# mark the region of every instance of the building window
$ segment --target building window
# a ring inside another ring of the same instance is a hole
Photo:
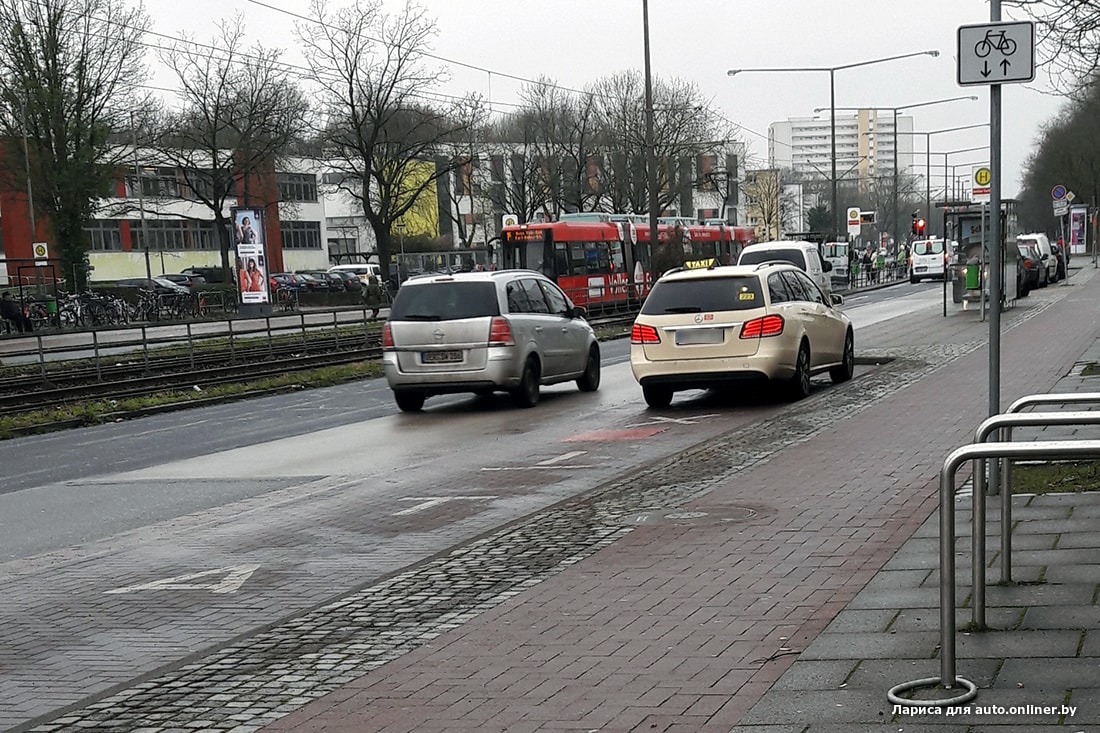
[[[146,246],[144,237],[147,229],[149,239],[148,248],[152,251],[179,251],[216,250],[218,246],[213,222],[174,220],[150,219],[145,221],[144,226],[140,220],[130,220],[131,241],[135,250],[144,250]]]
[[[318,200],[317,185],[317,179],[315,175],[311,174],[287,173],[278,173],[277,178],[280,194],[280,201],[303,201],[314,202]]]
[[[281,236],[283,249],[321,249],[321,232],[320,221],[283,221],[281,225]]]
[[[87,235],[91,251],[122,251],[120,222],[116,220],[94,220],[83,230]]]
[[[141,193],[144,197],[153,198],[180,198],[180,186],[176,169],[172,168],[140,168]],[[125,179],[126,197],[137,197],[138,195],[135,185],[135,175],[133,171],[129,171]]]

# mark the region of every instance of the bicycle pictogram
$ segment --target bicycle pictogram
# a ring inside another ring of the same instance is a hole
[[[975,45],[974,50],[976,54],[979,58],[985,58],[995,50],[999,51],[1003,56],[1011,56],[1017,51],[1017,44],[1012,38],[1008,37],[1003,29],[997,32],[990,29],[986,31],[985,37]]]

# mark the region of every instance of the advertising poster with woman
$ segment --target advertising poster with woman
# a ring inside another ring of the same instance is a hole
[[[269,303],[268,278],[263,237],[264,228],[263,209],[243,208],[232,208],[232,215],[236,256],[235,270],[240,298],[242,304],[262,304]]]

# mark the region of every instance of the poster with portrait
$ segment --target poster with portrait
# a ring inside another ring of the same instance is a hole
[[[1083,206],[1073,206],[1070,211],[1070,254],[1085,254],[1087,246],[1086,232],[1087,214],[1087,208]]]
[[[231,211],[236,258],[234,271],[242,304],[262,304],[269,303],[269,285],[265,250],[263,238],[264,232],[264,212],[262,208],[245,208],[233,207]]]

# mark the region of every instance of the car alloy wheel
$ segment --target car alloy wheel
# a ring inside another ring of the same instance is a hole
[[[796,362],[795,372],[789,384],[789,395],[793,402],[809,396],[811,387],[810,382],[810,353],[807,345],[804,341],[800,347]]]
[[[838,384],[850,380],[854,373],[854,341],[852,332],[849,330],[846,334],[841,366],[833,367],[830,371],[830,378],[834,384]]]

